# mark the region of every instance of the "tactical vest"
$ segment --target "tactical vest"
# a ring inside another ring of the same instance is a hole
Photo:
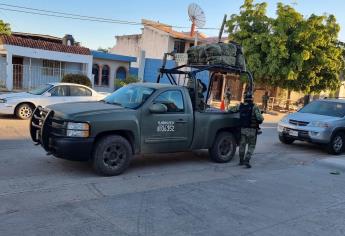
[[[257,121],[255,113],[253,111],[254,104],[245,103],[247,104],[245,104],[241,103],[239,108],[241,125],[242,128],[255,128],[255,129],[259,127],[258,121]]]

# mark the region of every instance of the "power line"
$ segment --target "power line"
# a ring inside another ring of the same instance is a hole
[[[18,12],[28,14],[36,15],[53,17],[60,18],[77,20],[86,21],[117,24],[132,25],[143,25],[152,26],[152,24],[132,21],[122,20],[107,18],[98,17],[83,15],[69,13],[56,11],[52,11],[43,9],[33,8],[16,5],[15,5],[0,3],[0,6],[6,6],[4,7],[0,7],[1,10],[7,11]],[[219,28],[209,27],[202,27],[198,29],[211,30],[219,30]],[[170,27],[179,28],[191,28],[188,26],[179,26],[173,25]]]

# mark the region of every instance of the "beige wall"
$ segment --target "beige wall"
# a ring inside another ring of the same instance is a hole
[[[151,27],[144,27],[143,31],[142,42],[142,50],[145,50],[146,54],[146,57],[149,58],[162,59],[164,54],[165,53],[169,52],[169,47],[171,47],[171,41],[170,44],[171,38],[167,33],[155,29]],[[173,48],[173,43],[172,46]]]
[[[141,35],[131,35],[127,36],[116,36],[116,44],[110,51],[110,53],[135,57],[139,59],[140,57],[141,44],[142,40],[141,39]],[[133,62],[133,67],[138,67],[138,63],[137,62]]]
[[[144,50],[146,54],[145,55],[146,58],[162,59],[165,53],[174,51],[174,45],[175,39],[169,35],[169,34],[149,26],[145,26],[142,30],[142,35],[116,36],[116,45],[109,52],[122,55],[137,57],[137,62],[132,64],[133,67],[139,67],[140,63],[140,56],[141,50]],[[186,42],[185,51],[189,48],[191,42]]]
[[[123,67],[126,68],[127,74],[128,76],[129,66],[129,62],[115,61],[111,60],[99,59],[95,58],[94,57],[93,64],[97,64],[102,66],[104,65],[108,65],[110,68],[109,82],[109,86],[107,87],[101,87],[95,85],[96,89],[98,87],[98,90],[101,91],[113,91],[114,89],[115,80],[116,72],[119,67]]]

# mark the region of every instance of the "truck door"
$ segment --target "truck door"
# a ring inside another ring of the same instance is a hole
[[[192,111],[189,110],[185,101],[183,93],[179,90],[168,90],[162,92],[146,104],[142,111],[141,140],[141,149],[143,153],[166,152],[172,152],[188,150],[192,138],[193,126]],[[152,105],[158,103],[164,104],[168,108],[167,112],[158,114],[150,112],[149,107]]]

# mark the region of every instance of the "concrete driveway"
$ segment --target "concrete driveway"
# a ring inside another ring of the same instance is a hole
[[[243,169],[237,165],[238,159],[226,164],[217,164],[210,162],[206,151],[188,153],[140,156],[135,159],[126,173],[116,177],[100,177],[95,175],[88,163],[71,162],[54,158],[46,155],[41,147],[33,145],[29,139],[28,121],[15,120],[11,117],[0,117],[0,235],[167,235],[345,235],[345,190],[344,186],[345,168],[345,156],[330,156],[320,147],[299,142],[290,146],[283,145],[278,142],[274,123],[266,123],[263,127],[263,133],[259,138],[252,169]]]

